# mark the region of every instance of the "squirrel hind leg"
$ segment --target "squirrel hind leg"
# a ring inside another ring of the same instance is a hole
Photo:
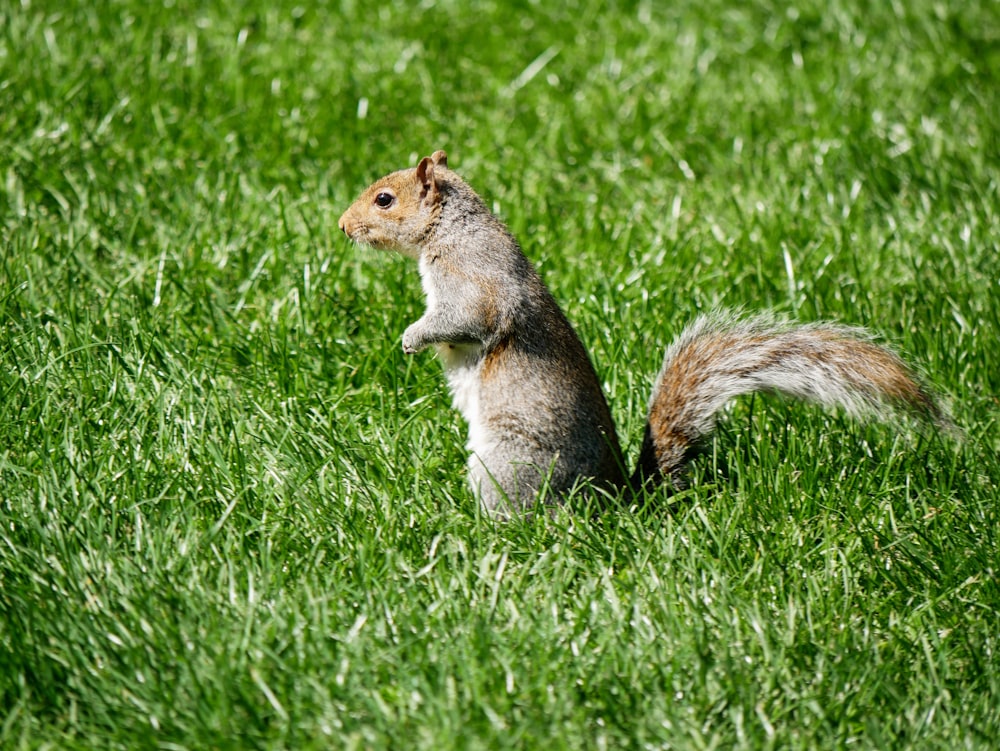
[[[506,519],[526,513],[536,504],[538,492],[544,482],[544,474],[536,467],[527,463],[511,462],[505,458],[492,462],[497,457],[483,457],[473,452],[468,462],[470,484],[474,495],[488,514],[497,519]]]

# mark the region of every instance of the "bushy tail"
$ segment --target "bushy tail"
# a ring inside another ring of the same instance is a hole
[[[653,391],[642,449],[632,483],[633,489],[678,477],[691,450],[713,430],[717,414],[732,397],[759,392],[779,393],[827,406],[837,406],[856,417],[888,415],[895,408],[913,412],[944,426],[950,424],[946,415],[898,356],[873,342],[866,330],[825,323],[800,325],[766,316],[742,319],[730,314],[718,313],[699,317],[668,349]]]

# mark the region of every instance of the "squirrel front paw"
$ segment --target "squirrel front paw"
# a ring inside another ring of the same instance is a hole
[[[402,348],[404,353],[410,355],[418,353],[426,347],[427,343],[423,341],[418,330],[415,330],[415,325],[411,325],[404,332],[402,340]]]

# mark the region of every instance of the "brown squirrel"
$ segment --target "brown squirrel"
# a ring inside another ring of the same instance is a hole
[[[413,168],[396,171],[376,181],[343,213],[338,225],[354,242],[401,253],[417,260],[427,311],[403,332],[402,351],[412,355],[433,344],[443,362],[455,406],[469,423],[469,475],[474,492],[490,512],[502,514],[530,509],[544,489],[546,500],[556,500],[583,479],[612,490],[627,489],[634,493],[668,479],[677,483],[692,449],[713,430],[716,415],[732,397],[758,392],[775,392],[846,410],[849,414],[885,416],[891,407],[902,407],[944,425],[947,416],[897,355],[873,343],[866,331],[827,323],[799,325],[766,316],[743,319],[725,312],[701,316],[668,349],[652,393],[643,443],[634,474],[626,477],[620,445],[605,396],[584,346],[513,236],[471,188],[447,164],[447,155],[439,150]]]

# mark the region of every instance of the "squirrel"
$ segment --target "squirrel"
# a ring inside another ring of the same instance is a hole
[[[395,171],[370,185],[339,219],[339,227],[355,243],[396,252],[416,260],[426,302],[426,312],[403,332],[402,351],[413,355],[433,345],[443,363],[454,404],[468,422],[469,478],[474,493],[488,512],[501,516],[530,510],[540,496],[548,503],[557,501],[583,480],[610,491],[637,494],[666,481],[679,486],[691,452],[712,432],[717,414],[732,397],[759,392],[772,392],[842,409],[851,415],[886,417],[898,407],[943,425],[950,424],[943,410],[902,360],[863,329],[828,323],[798,324],[767,315],[745,318],[725,311],[704,315],[687,327],[667,350],[652,392],[641,450],[634,473],[627,475],[611,412],[585,347],[512,234],[460,176],[448,168],[446,152],[438,150],[412,168]]]

